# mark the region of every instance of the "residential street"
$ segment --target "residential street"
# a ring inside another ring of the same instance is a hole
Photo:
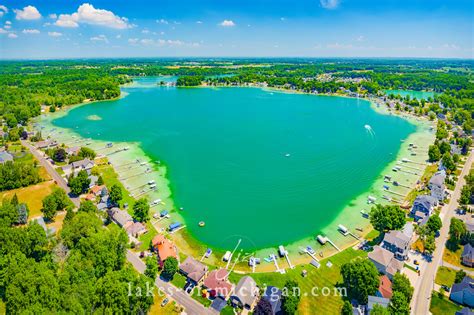
[[[33,155],[46,170],[53,179],[57,184],[59,186],[69,195],[70,191],[66,181],[63,177],[59,175],[55,169],[46,159],[43,155],[42,152],[33,147],[30,143],[24,140],[21,140],[22,145],[28,148]],[[72,201],[76,207],[80,207],[80,199],[77,197],[73,197],[69,196]]]
[[[458,202],[461,190],[465,183],[464,176],[469,173],[473,161],[474,151],[471,151],[462,170],[454,190],[451,195],[449,203],[442,208],[440,215],[443,225],[440,231],[440,235],[436,240],[436,248],[431,263],[426,264],[425,270],[421,270],[420,281],[417,282],[414,293],[411,305],[411,313],[416,315],[425,314],[429,314],[429,310],[431,298],[431,294],[434,285],[434,281],[438,267],[441,265],[443,253],[448,236],[450,221],[459,205]]]

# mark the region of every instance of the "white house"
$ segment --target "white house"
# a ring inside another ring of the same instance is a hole
[[[437,171],[431,178],[429,182],[429,187],[431,191],[431,196],[435,198],[439,201],[440,201],[444,200],[445,196],[445,181],[446,175],[445,171]]]

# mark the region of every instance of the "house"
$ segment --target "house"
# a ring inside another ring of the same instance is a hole
[[[455,144],[450,144],[450,151],[451,155],[457,154],[455,155],[461,155],[462,153],[462,148]]]
[[[443,201],[445,197],[445,183],[446,175],[445,171],[437,171],[431,178],[428,185],[431,191],[431,196],[435,198],[439,201]]]
[[[113,208],[107,211],[111,219],[121,227],[125,227],[132,223],[133,223],[133,219],[129,213],[127,212],[118,208]]]
[[[144,225],[142,223],[138,222],[133,222],[130,224],[126,224],[125,227],[126,225],[125,229],[128,235],[134,237],[134,238],[138,238],[139,236],[148,232],[148,231]]]
[[[390,301],[389,299],[381,297],[372,296],[368,296],[367,313],[368,314],[370,314],[375,305],[379,305],[385,308],[388,308]]]
[[[256,283],[252,277],[248,276],[243,276],[239,281],[237,285],[231,298],[231,302],[235,305],[241,308],[246,309],[252,311],[258,299],[259,294],[259,290]]]
[[[200,262],[196,260],[191,256],[188,256],[183,263],[180,264],[179,269],[180,273],[187,277],[189,281],[191,281],[196,285],[200,283],[204,278],[207,274],[208,270],[208,267]]]
[[[78,154],[80,151],[80,147],[73,147],[71,148],[66,148],[65,151],[66,152],[68,156],[78,155]]]
[[[474,312],[469,309],[471,308],[465,307],[459,311],[456,312],[455,315],[474,315]]]
[[[106,186],[102,185],[101,186],[95,185],[90,189],[90,190],[93,195],[103,197],[107,195],[108,194],[108,190],[107,190]]]
[[[470,276],[465,276],[461,283],[456,283],[452,286],[449,298],[453,301],[459,304],[465,305],[470,307],[474,307],[474,281]]]
[[[214,299],[210,307],[219,313],[227,306],[227,301],[220,297],[218,297]]]
[[[234,287],[227,279],[229,272],[225,269],[218,269],[210,272],[208,276],[204,279],[203,286],[205,288],[208,290],[211,297],[217,297],[219,296],[224,299],[228,298],[232,292]]]
[[[376,293],[376,296],[390,299],[392,296],[392,283],[390,279],[385,275],[383,275],[379,277],[380,283],[379,287]]]
[[[434,197],[427,195],[421,195],[417,196],[413,204],[412,210],[411,211],[410,216],[414,218],[415,222],[425,219],[425,217],[429,217],[432,213],[434,209],[437,205],[438,204],[438,200]]]
[[[88,201],[95,201],[96,197],[92,194],[87,194],[84,199]]]
[[[161,268],[162,268],[165,260],[170,257],[178,258],[177,251],[177,250],[174,244],[163,235],[161,234],[157,234],[152,240],[152,245],[153,249],[157,254],[158,258],[158,262]]]
[[[368,254],[368,258],[373,262],[379,272],[387,275],[391,280],[397,272],[400,272],[403,267],[404,263],[401,261],[395,258],[393,253],[377,245],[378,246],[374,246],[374,250]]]
[[[90,173],[91,169],[95,166],[94,162],[88,159],[72,162],[71,164],[61,167],[65,175],[68,176],[72,174],[77,174],[79,171],[84,170],[90,175]]]
[[[279,288],[272,286],[267,286],[262,298],[267,300],[271,305],[272,309],[272,315],[283,315],[282,304],[282,292]]]
[[[3,164],[8,161],[13,161],[13,156],[9,153],[5,151],[1,151],[0,154],[0,164]]]
[[[35,147],[38,149],[45,149],[58,146],[58,143],[54,140],[43,140],[45,141],[40,141],[36,143]]]
[[[407,259],[408,255],[409,246],[410,246],[413,234],[413,227],[411,223],[407,223],[401,231],[399,230],[391,231],[385,234],[384,238],[382,242],[382,247],[393,253],[396,258],[403,261]]]
[[[472,247],[469,243],[465,245],[464,248],[463,252],[461,256],[462,260],[462,264],[467,266],[470,267],[474,267],[474,247]]]

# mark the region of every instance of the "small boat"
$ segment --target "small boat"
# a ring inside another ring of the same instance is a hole
[[[203,221],[201,221],[197,224],[201,227],[204,227],[205,226],[205,222]]]
[[[212,250],[208,248],[206,251],[205,256],[207,258],[211,255],[212,251]]]
[[[284,155],[286,156],[284,157],[290,157],[290,154],[288,153]]]

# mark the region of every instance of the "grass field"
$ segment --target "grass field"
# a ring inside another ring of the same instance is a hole
[[[104,181],[104,182],[108,189],[109,189],[114,185],[118,185],[122,190],[123,198],[121,202],[120,202],[122,206],[125,202],[129,204],[129,208],[130,210],[135,201],[134,197],[130,197],[128,192],[118,178],[118,174],[115,171],[111,165],[105,164],[103,165],[98,166],[98,170]]]
[[[427,183],[432,176],[436,173],[438,166],[435,164],[431,165],[427,165],[425,169],[423,174],[421,178],[421,182]],[[412,204],[417,196],[422,193],[423,193],[423,191],[419,191],[416,189],[412,189],[406,197],[405,200]]]
[[[302,265],[298,266],[294,269],[288,269],[286,274],[272,273],[255,273],[250,275],[257,283],[260,287],[271,286],[282,288],[287,280],[294,280],[298,282],[301,290],[301,301],[299,305],[299,314],[339,314],[343,303],[342,298],[338,295],[332,294],[336,284],[341,282],[340,268],[343,264],[355,259],[362,257],[366,257],[368,253],[361,251],[357,251],[351,248],[349,248],[339,253],[321,261],[321,267],[318,269],[310,265]],[[232,273],[229,278],[235,285],[243,275],[241,274]],[[332,293],[328,296],[323,296],[321,289],[328,287]],[[302,270],[307,270],[307,277],[301,277]],[[326,264],[328,260],[332,262],[333,266],[329,268]],[[315,293],[320,296],[312,296],[312,289]]]
[[[450,287],[454,284],[456,273],[456,271],[452,269],[442,266],[438,269],[436,276],[435,283],[439,284],[440,285],[446,285]]]
[[[181,314],[180,306],[179,308],[174,301],[170,300],[170,301],[166,306],[162,307],[161,304],[165,298],[164,294],[162,297],[160,294],[155,293],[154,299],[154,303],[150,309],[149,314],[158,315],[180,314]]]
[[[42,215],[41,211],[42,205],[42,200],[48,195],[49,195],[56,186],[53,182],[49,181],[50,182],[43,182],[36,185],[31,186],[23,188],[7,191],[0,193],[0,199],[8,198],[11,199],[16,193],[21,204],[22,203],[26,203],[28,206],[30,211],[29,214],[29,218],[37,217]]]
[[[446,298],[440,298],[438,294],[439,293],[433,292],[430,307],[430,312],[434,315],[453,315],[458,311],[462,309],[462,307],[457,305],[450,301]]]

